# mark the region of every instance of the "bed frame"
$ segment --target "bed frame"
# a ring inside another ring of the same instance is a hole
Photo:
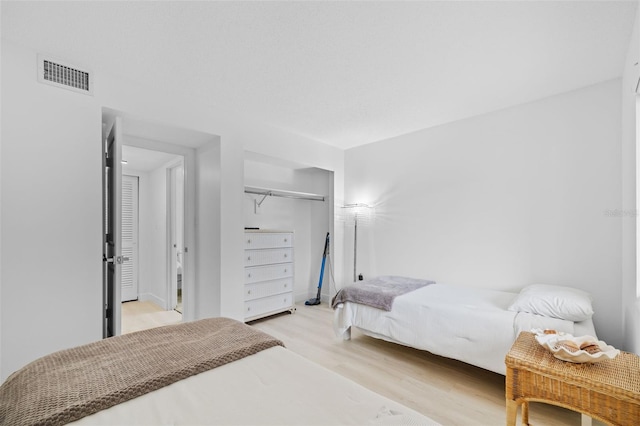
[[[520,332],[535,328],[552,329],[578,335],[586,334],[596,336],[592,320],[576,322],[521,312],[514,312],[507,309],[518,293],[435,283],[396,297],[390,311],[348,301],[336,305],[334,309],[334,330],[336,335],[345,340],[351,339],[351,328],[356,327],[366,335],[426,351],[442,356],[459,360],[504,375],[506,370],[504,360],[507,353]]]

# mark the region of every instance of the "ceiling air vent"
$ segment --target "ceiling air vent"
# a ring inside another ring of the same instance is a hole
[[[40,82],[75,91],[86,94],[93,95],[93,77],[90,72],[49,57],[38,56],[38,79]]]

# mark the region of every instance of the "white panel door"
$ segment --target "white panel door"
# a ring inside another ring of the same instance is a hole
[[[124,302],[138,299],[138,194],[138,177],[134,176],[122,175],[122,230],[121,234],[122,242],[122,254],[123,258],[121,280],[122,289],[121,296],[121,301]]]

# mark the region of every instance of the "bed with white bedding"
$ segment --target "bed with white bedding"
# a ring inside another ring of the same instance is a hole
[[[504,357],[521,331],[529,331],[533,328],[552,329],[576,335],[589,335],[596,336],[591,316],[590,298],[578,290],[555,286],[530,286],[538,299],[526,298],[527,292],[517,293],[436,283],[431,283],[396,297],[390,311],[351,301],[345,301],[334,305],[334,332],[345,340],[350,339],[351,327],[356,327],[369,336],[431,352],[438,355],[458,360],[505,375]],[[392,282],[399,277],[377,277]],[[576,306],[573,295],[581,296]],[[540,312],[544,314],[525,312],[524,310]]]
[[[277,346],[242,359],[191,377],[171,385],[79,420],[73,425],[124,425],[128,424],[217,425],[376,425],[406,424],[437,425],[437,423],[411,409],[373,392],[283,347]]]
[[[124,425],[194,425],[250,425],[413,424],[437,425],[432,420],[402,405],[375,393],[284,348],[281,342],[262,332],[239,322],[224,318],[215,318],[153,329],[111,338],[52,354],[35,361],[10,376],[0,387],[0,424],[23,425],[33,424]]]

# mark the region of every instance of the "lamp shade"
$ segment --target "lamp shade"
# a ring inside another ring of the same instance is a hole
[[[370,223],[374,221],[375,215],[375,209],[371,206],[366,204],[360,203],[356,203],[352,204],[345,204],[341,209],[341,215],[346,224],[356,223],[359,225],[365,225]]]

